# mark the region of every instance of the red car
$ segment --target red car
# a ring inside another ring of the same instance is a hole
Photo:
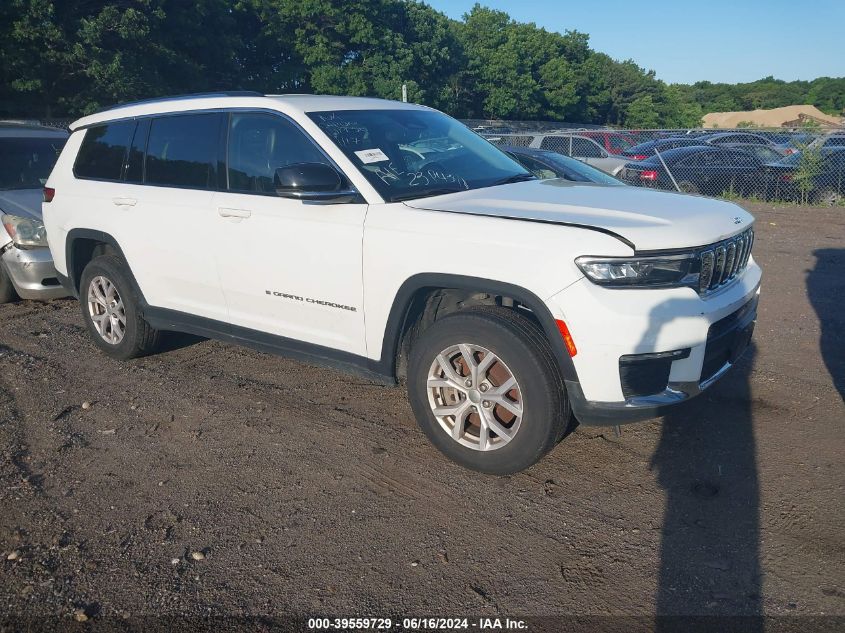
[[[588,137],[600,144],[607,152],[617,155],[635,144],[634,139],[622,132],[610,130],[592,130],[582,131],[578,130],[578,135]]]

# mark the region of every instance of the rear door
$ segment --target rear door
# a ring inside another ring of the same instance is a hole
[[[218,165],[224,117],[219,111],[168,115],[139,120],[128,156],[121,192],[112,199],[114,213],[122,218],[127,238],[117,238],[146,299],[150,305],[221,321],[227,321],[227,310],[218,275],[215,256],[216,216],[212,203],[218,180]]]
[[[214,196],[217,266],[233,325],[365,356],[362,269],[362,242],[367,204],[320,204],[276,196],[274,181],[275,169],[296,163],[318,162],[335,165],[299,126],[280,113],[235,111],[229,117],[226,163],[226,188]]]

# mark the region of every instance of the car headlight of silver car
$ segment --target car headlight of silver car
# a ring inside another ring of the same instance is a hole
[[[3,226],[17,247],[34,247],[47,246],[46,231],[43,222],[38,220],[9,214],[6,214],[1,217]]]
[[[679,254],[635,257],[579,257],[574,261],[590,281],[599,285],[617,288],[639,288],[697,286],[699,274],[696,252]]]

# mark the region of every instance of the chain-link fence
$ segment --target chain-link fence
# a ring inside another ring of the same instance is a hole
[[[554,154],[571,157],[617,178],[628,185],[729,198],[740,198],[808,204],[845,205],[845,128],[810,129],[806,128],[676,129],[624,130],[559,123],[518,121],[512,122],[471,120],[464,123],[495,144],[505,147],[528,168],[545,177],[567,177],[564,170],[553,168]]]

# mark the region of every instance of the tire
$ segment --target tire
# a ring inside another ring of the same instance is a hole
[[[832,187],[828,187],[819,192],[816,196],[815,199],[816,204],[822,206],[827,206],[831,207],[840,205],[845,200],[845,196],[836,189]]]
[[[682,181],[677,184],[679,188],[682,193],[691,194],[699,194],[700,190],[698,186],[691,182],[687,181]]]
[[[116,359],[125,360],[149,354],[155,351],[159,344],[160,334],[145,321],[141,313],[139,299],[134,289],[128,268],[121,258],[114,255],[103,255],[95,258],[87,264],[81,276],[79,298],[83,319],[94,342],[106,355]],[[105,315],[102,321],[110,323],[102,335],[92,315],[92,311],[100,311]],[[105,296],[112,312],[105,312],[103,304],[97,300],[96,296]],[[100,293],[94,291],[95,285]]]
[[[17,299],[17,294],[10,278],[8,274],[1,264],[0,267],[0,304],[8,303]]]
[[[420,428],[442,453],[463,467],[496,475],[512,474],[529,467],[550,451],[564,435],[573,421],[560,372],[544,332],[530,320],[504,308],[472,308],[449,315],[433,323],[414,343],[410,352],[407,387],[411,405]],[[488,352],[496,359],[476,377],[478,384],[467,390],[466,378],[472,382],[466,359],[467,350],[475,365],[483,368]],[[490,420],[490,415],[497,424],[511,436],[508,440],[492,431],[492,423],[487,427],[493,432],[483,433],[480,419]],[[516,380],[516,386],[500,395],[494,392],[508,386],[508,375]],[[462,408],[462,413],[450,416],[441,414],[456,407]],[[446,361],[455,373],[448,379],[442,360]],[[463,392],[451,386],[456,381],[464,381]],[[462,421],[456,433],[458,415]],[[435,407],[442,413],[436,416]]]

